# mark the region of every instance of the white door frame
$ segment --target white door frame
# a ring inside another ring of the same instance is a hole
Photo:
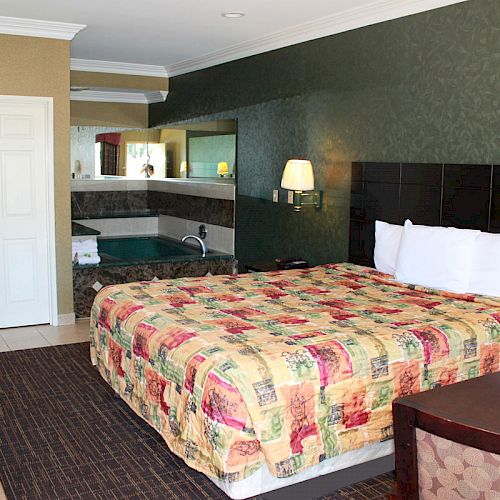
[[[57,288],[56,249],[55,220],[55,201],[54,186],[55,176],[54,153],[54,129],[53,106],[53,97],[18,96],[8,95],[0,95],[0,101],[8,103],[31,104],[44,104],[46,109],[46,129],[47,133],[46,140],[46,166],[47,206],[46,205],[48,220],[48,247],[47,252],[48,258],[49,280],[49,312],[51,324],[55,326],[59,325],[58,312]]]

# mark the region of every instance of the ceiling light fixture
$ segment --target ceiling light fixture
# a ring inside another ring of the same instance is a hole
[[[222,13],[221,16],[227,18],[240,18],[245,16],[245,14],[241,12],[225,12],[227,13]]]

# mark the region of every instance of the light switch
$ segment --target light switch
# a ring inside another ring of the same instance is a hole
[[[287,200],[288,204],[293,204],[294,202],[294,191],[288,191],[288,195]]]
[[[274,203],[278,203],[279,201],[279,191],[277,190],[273,190],[273,197],[272,199]]]

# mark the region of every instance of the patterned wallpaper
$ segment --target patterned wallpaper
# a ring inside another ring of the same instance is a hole
[[[500,163],[500,3],[496,0],[471,0],[463,3],[312,41],[172,78],[167,102],[150,106],[150,125],[155,125],[203,119],[233,118],[238,120],[237,181],[239,200],[236,205],[236,256],[242,262],[295,254],[316,263],[346,260],[348,246],[350,165],[352,161],[465,163]],[[284,163],[292,156],[307,157],[313,161],[318,187],[326,192],[326,208],[317,212],[309,208],[298,214],[285,205],[271,204],[272,188],[278,188]]]

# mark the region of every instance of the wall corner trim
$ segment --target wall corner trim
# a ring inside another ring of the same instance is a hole
[[[74,71],[97,72],[104,73],[119,74],[165,78],[169,76],[164,66],[109,61],[82,59],[78,59],[72,58],[71,61],[70,69]]]
[[[86,27],[87,25],[60,22],[1,16],[0,17],[0,34],[5,34],[36,37],[59,39],[66,40],[72,40],[77,33]]]
[[[149,104],[163,102],[165,101],[169,91],[145,91],[122,89],[105,89],[89,88],[91,89],[79,90],[70,90],[70,101],[76,101],[99,102],[118,103]]]

